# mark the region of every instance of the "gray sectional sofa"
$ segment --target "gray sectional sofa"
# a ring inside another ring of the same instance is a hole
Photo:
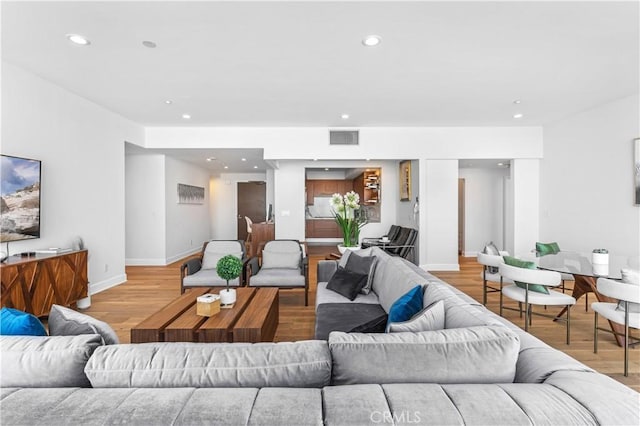
[[[556,350],[485,309],[474,300],[409,263],[374,251],[379,258],[371,294],[353,302],[332,296],[321,281],[318,287],[318,313],[323,304],[342,304],[346,313],[358,304],[378,305],[384,313],[405,288],[425,284],[424,301],[443,300],[446,315],[445,330],[386,334],[331,332],[328,339],[286,343],[230,344],[161,343],[103,346],[98,335],[43,337],[0,337],[1,388],[0,422],[4,425],[43,424],[103,424],[186,425],[209,424],[257,425],[448,424],[512,425],[529,424],[575,425],[594,424],[629,425],[640,424],[640,394]],[[320,262],[319,277],[326,280],[335,264]],[[320,314],[318,321],[330,321]],[[363,313],[358,321],[370,318]]]

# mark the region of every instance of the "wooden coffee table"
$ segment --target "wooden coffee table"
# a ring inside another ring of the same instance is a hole
[[[196,316],[196,298],[206,293],[217,293],[223,288],[213,288],[197,287],[191,289],[139,324],[131,329],[131,343],[164,342],[260,342],[273,341],[279,320],[279,301],[277,288],[237,288],[237,301],[232,309],[221,309],[219,313],[210,317]]]

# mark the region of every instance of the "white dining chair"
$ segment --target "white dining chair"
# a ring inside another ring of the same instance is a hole
[[[528,331],[528,327],[531,325],[532,315],[544,316],[556,320],[562,320],[550,315],[532,311],[532,305],[549,306],[564,306],[567,308],[565,321],[566,325],[566,343],[570,345],[570,308],[576,303],[576,299],[570,296],[560,292],[548,289],[549,294],[535,292],[529,289],[529,286],[535,284],[547,287],[556,287],[560,285],[561,281],[561,274],[557,272],[534,269],[529,269],[507,265],[503,263],[499,267],[499,272],[502,277],[524,285],[524,289],[515,284],[503,287],[502,294],[506,297],[524,304],[525,312],[525,331]],[[500,315],[504,314],[502,309],[515,310],[514,308],[504,307],[501,302],[500,309]]]
[[[598,316],[600,315],[612,322],[619,324],[624,324],[624,376],[628,376],[628,355],[629,347],[640,343],[640,340],[629,335],[629,328],[640,329],[640,313],[638,309],[640,302],[640,286],[636,284],[632,284],[613,280],[606,278],[598,278],[597,283],[597,289],[600,294],[616,299],[622,302],[621,304],[608,302],[595,302],[590,305],[595,312],[594,321],[594,353],[597,353],[598,341],[598,331],[605,331],[614,334],[619,334],[614,331],[598,327]],[[637,341],[631,344],[628,339],[633,339]],[[624,310],[619,310],[620,305]]]
[[[252,227],[253,223],[251,219],[247,216],[244,216],[246,223],[247,236],[246,241],[249,242],[251,241],[252,237]]]
[[[500,275],[498,271],[500,264],[504,263],[503,255],[509,255],[509,253],[505,251],[500,251],[500,255],[496,255],[479,252],[477,255],[477,262],[483,266],[481,274],[483,282],[483,305],[487,305],[487,293],[500,292],[500,304],[502,304],[502,287],[504,283],[513,284],[511,280],[506,280]],[[499,288],[488,284],[491,283],[495,283],[499,284]]]

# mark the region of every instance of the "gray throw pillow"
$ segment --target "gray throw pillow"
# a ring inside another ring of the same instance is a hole
[[[50,336],[70,336],[88,334],[98,334],[102,337],[103,343],[107,345],[114,344],[118,344],[119,340],[114,330],[106,323],[89,316],[65,307],[53,304],[51,309],[48,321]]]
[[[387,332],[391,333],[398,332],[417,332],[441,330],[445,329],[445,317],[444,302],[441,300],[432,304],[416,314],[410,320],[402,322],[391,322],[387,328]]]
[[[361,293],[368,294],[371,290],[375,270],[377,263],[377,257],[373,256],[363,256],[355,252],[350,255],[346,263],[345,269],[360,274],[367,275],[367,281],[364,287],[360,291]]]
[[[500,254],[499,250],[498,249],[492,241],[491,242],[490,242],[484,247],[482,253],[491,255],[495,255],[499,256]],[[487,266],[487,271],[492,274],[495,274],[499,272],[499,268],[490,266],[488,268]]]

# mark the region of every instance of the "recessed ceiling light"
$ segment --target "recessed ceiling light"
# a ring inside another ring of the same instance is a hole
[[[157,46],[157,44],[151,41],[143,41],[142,44],[144,47],[151,48],[156,48]]]
[[[209,157],[205,159],[207,160],[206,161],[210,162],[216,160],[216,158],[214,157]]]
[[[367,47],[372,47],[376,46],[381,43],[381,37],[376,35],[368,35],[362,40],[362,44]]]
[[[517,113],[513,115],[514,120],[515,119],[518,119],[523,118],[524,115],[521,113]]]
[[[343,113],[345,114],[341,114],[341,118],[347,120],[345,119],[349,119],[350,115],[349,117],[349,114]]]
[[[316,158],[314,158],[313,161],[318,161],[318,159]]]
[[[258,169],[258,166],[256,165],[253,166],[254,169]]]
[[[184,119],[191,119],[191,115],[189,114],[183,114],[182,117]]]
[[[241,158],[241,161],[246,162],[247,161],[246,158]]]
[[[165,100],[165,102],[164,100],[165,104],[169,105],[173,103],[172,100]]]
[[[501,162],[500,162],[496,164],[499,166],[503,166],[505,164]]]
[[[326,168],[323,170],[328,171],[329,171],[329,168]]]
[[[517,105],[517,104],[521,104],[522,101],[519,99],[517,99],[512,102]]]
[[[85,37],[81,35],[75,34],[67,34],[66,37],[72,42],[79,45],[89,45],[91,44],[89,40]]]
[[[228,169],[229,167],[225,165],[224,168],[224,169]]]
[[[364,160],[366,161],[370,161],[370,159],[368,158],[366,159]]]

